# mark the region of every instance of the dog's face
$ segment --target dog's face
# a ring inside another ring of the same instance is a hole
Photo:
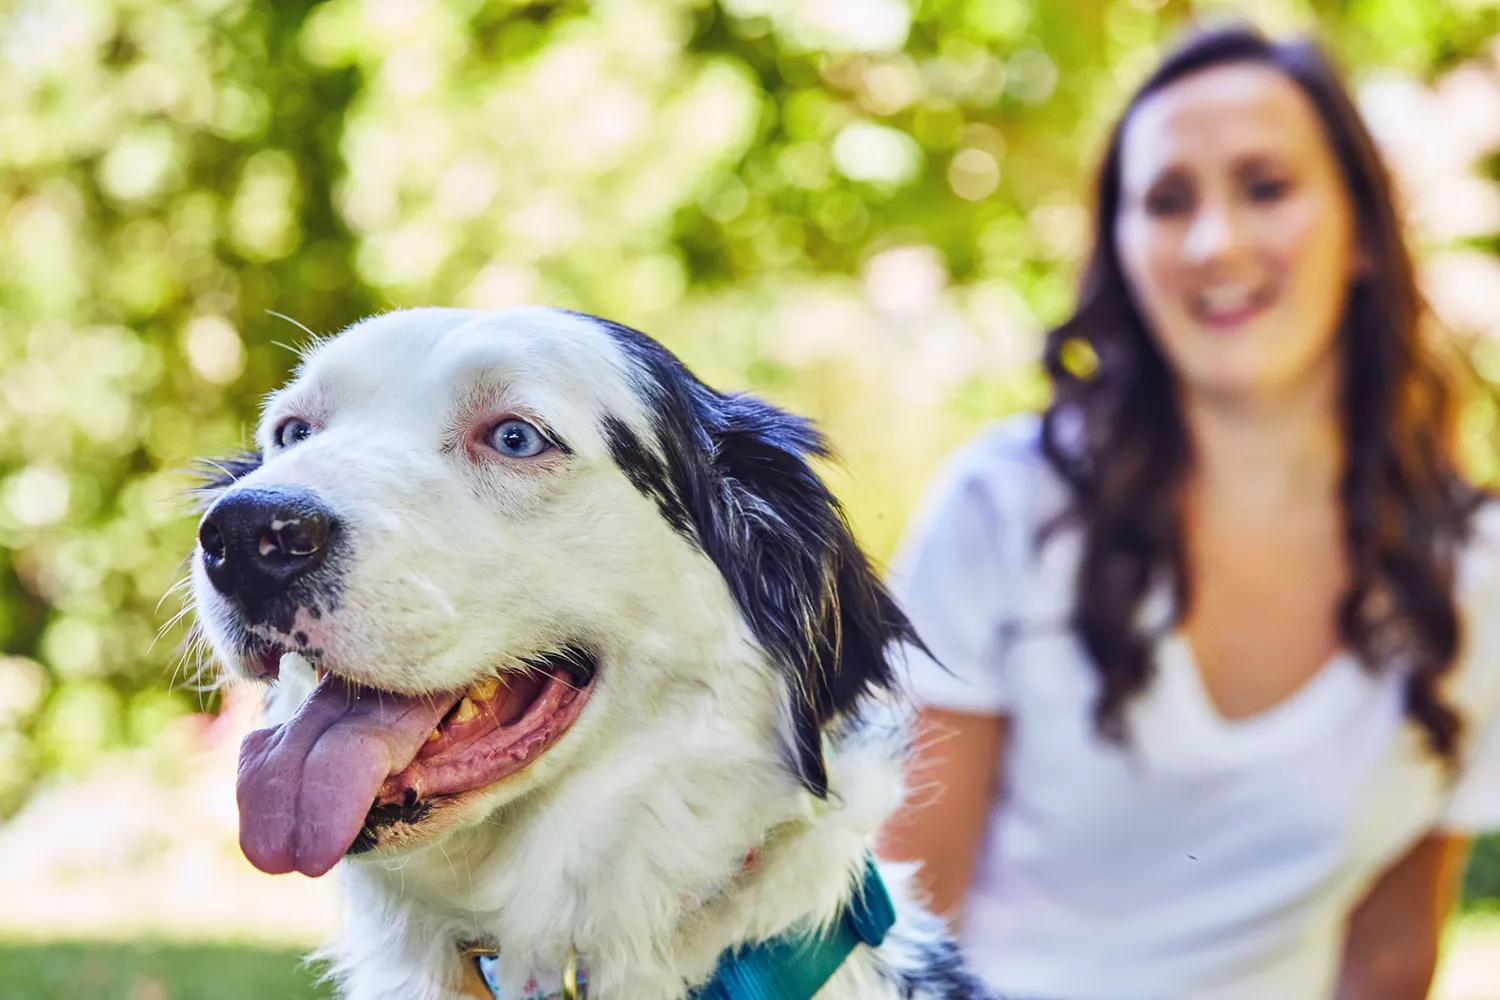
[[[638,333],[579,314],[525,308],[502,313],[415,309],[368,320],[310,351],[293,382],[269,398],[257,435],[259,454],[226,466],[201,526],[192,577],[200,625],[233,675],[275,681],[289,721],[247,737],[240,765],[241,846],[265,870],[322,874],[348,852],[397,850],[428,843],[608,751],[616,735],[649,724],[658,699],[675,684],[735,688],[737,704],[758,701],[793,775],[822,795],[821,730],[889,677],[886,644],[906,637],[906,626],[849,536],[837,506],[805,462],[822,444],[806,423],[752,399],[719,395],[698,382],[659,346]],[[752,677],[725,677],[715,655],[733,635],[761,649],[767,669]]]

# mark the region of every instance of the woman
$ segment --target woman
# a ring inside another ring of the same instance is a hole
[[[926,706],[908,807],[885,831],[888,855],[922,860],[924,889],[956,921],[978,970],[1005,995],[1042,1000],[1423,998],[1471,835],[1500,821],[1500,517],[1459,471],[1450,439],[1456,388],[1420,335],[1425,323],[1385,172],[1351,101],[1317,49],[1236,29],[1200,35],[1169,57],[1133,100],[1111,140],[1098,181],[1095,242],[1075,315],[1050,335],[1045,357],[1055,396],[1042,418],[1007,422],[951,460],[899,558],[895,583],[932,656],[912,653],[912,684]]]

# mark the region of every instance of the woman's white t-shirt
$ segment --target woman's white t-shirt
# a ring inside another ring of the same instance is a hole
[[[963,944],[979,975],[1007,996],[1045,1000],[1316,1000],[1333,996],[1344,919],[1378,875],[1428,831],[1476,832],[1500,827],[1500,522],[1494,503],[1481,511],[1458,577],[1465,648],[1445,691],[1467,721],[1463,764],[1449,780],[1403,713],[1400,671],[1371,674],[1349,655],[1337,655],[1288,699],[1260,715],[1232,722],[1219,715],[1205,693],[1189,647],[1173,632],[1158,645],[1153,681],[1127,709],[1129,741],[1123,748],[1096,736],[1091,714],[1098,687],[1088,655],[1068,627],[1079,552],[1078,532],[1064,529],[1038,550],[1032,544],[1036,529],[1065,507],[1066,494],[1039,451],[1039,422],[1031,416],[1000,425],[956,453],[938,479],[896,560],[892,586],[936,660],[909,649],[908,676],[918,700],[945,710],[1010,717],[1010,734],[963,921]],[[1144,624],[1169,621],[1170,601],[1164,592],[1148,602]]]

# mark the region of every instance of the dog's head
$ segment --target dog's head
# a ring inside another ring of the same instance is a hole
[[[322,874],[347,853],[422,845],[609,753],[613,739],[651,725],[655,707],[672,689],[718,690],[720,705],[755,701],[792,780],[821,798],[827,791],[822,735],[892,680],[890,646],[914,637],[849,532],[840,507],[808,464],[825,446],[809,423],[755,399],[718,393],[697,380],[669,353],[641,333],[591,317],[546,308],[490,313],[431,309],[397,312],[366,321],[310,350],[292,383],[269,397],[257,436],[258,452],[222,466],[207,495],[192,572],[200,625],[232,675],[275,681],[282,724],[247,737],[240,767],[241,841],[248,857],[263,870]],[[731,677],[722,650],[736,643],[756,654]]]

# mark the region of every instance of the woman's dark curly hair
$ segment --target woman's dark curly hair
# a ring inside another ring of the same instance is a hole
[[[1352,284],[1339,336],[1342,359],[1342,417],[1348,460],[1341,479],[1345,541],[1351,583],[1337,611],[1341,640],[1373,671],[1399,656],[1412,664],[1405,697],[1406,712],[1425,732],[1432,751],[1449,763],[1456,757],[1462,722],[1438,690],[1460,647],[1460,623],[1453,594],[1454,562],[1483,494],[1460,475],[1455,453],[1456,383],[1420,334],[1425,317],[1386,172],[1373,141],[1327,57],[1310,41],[1272,42],[1250,28],[1232,27],[1196,34],[1168,57],[1135,95],[1108,142],[1097,180],[1095,229],[1074,315],[1048,335],[1044,359],[1054,394],[1042,423],[1042,447],[1047,461],[1071,487],[1073,501],[1065,519],[1082,526],[1084,539],[1073,626],[1090,653],[1102,683],[1094,720],[1102,736],[1124,740],[1124,706],[1152,676],[1152,638],[1137,627],[1137,611],[1158,578],[1172,581],[1180,617],[1191,599],[1192,586],[1184,556],[1179,497],[1191,454],[1170,371],[1131,297],[1117,254],[1121,135],[1140,102],[1185,76],[1224,64],[1260,63],[1285,75],[1307,96],[1318,114],[1350,195],[1366,266]]]

